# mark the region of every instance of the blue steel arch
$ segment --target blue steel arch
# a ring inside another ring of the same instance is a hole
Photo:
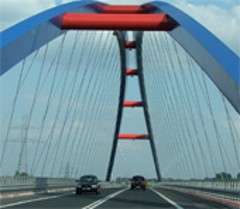
[[[240,115],[240,58],[224,44],[215,36],[195,20],[180,10],[169,4],[162,2],[152,2],[151,4],[158,8],[157,13],[165,13],[172,17],[179,25],[173,31],[168,32],[170,36],[178,42],[189,54],[199,65],[204,71],[212,80],[219,89],[229,101]]]
[[[172,17],[179,24],[176,28],[168,33],[189,53],[213,81],[220,90],[230,102],[239,114],[240,112],[240,58],[235,54],[211,33],[196,21],[182,11],[167,3],[161,2],[151,2],[150,4],[158,8],[153,13],[165,13]],[[93,10],[89,10],[87,6],[95,1],[74,2],[59,6],[34,16],[0,33],[0,56],[2,60],[0,74],[1,76],[20,61],[33,52],[65,32],[58,27],[56,19],[61,17],[63,13],[71,11],[76,11],[80,8],[84,8],[90,12],[94,12]]]
[[[0,76],[12,68],[13,66],[39,48],[66,32],[57,25],[58,19],[63,14],[67,12],[76,12],[80,9],[85,8],[88,12],[94,12],[93,10],[89,11],[87,6],[94,1],[89,0],[82,2],[78,1],[58,6],[33,16],[11,27],[0,33],[0,56],[2,60],[0,72]]]

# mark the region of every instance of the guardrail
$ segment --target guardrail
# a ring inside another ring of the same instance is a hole
[[[185,181],[163,182],[162,181],[159,185],[160,187],[164,187],[170,189],[178,190],[178,191],[190,194],[199,196],[213,200],[219,201],[225,203],[240,206],[240,182],[239,180],[219,181],[199,181],[201,180],[195,181]]]
[[[57,178],[29,177],[0,177],[0,198],[2,198],[8,196],[13,196],[29,194],[42,193],[53,191],[59,191],[74,190],[77,183],[76,184],[76,179]],[[109,188],[122,187],[122,185],[111,182],[102,182],[100,183],[103,189],[104,188]]]
[[[231,180],[227,181],[186,181],[172,182],[168,182],[168,184],[181,185],[185,186],[189,186],[201,188],[219,189],[224,190],[228,190],[235,191],[240,190],[240,181],[238,180]]]
[[[16,193],[32,191],[33,192],[47,192],[54,189],[64,189],[68,188],[73,189],[76,184],[75,179],[55,178],[49,178],[35,177],[37,178],[31,177],[0,177],[0,196],[2,197],[9,193]]]

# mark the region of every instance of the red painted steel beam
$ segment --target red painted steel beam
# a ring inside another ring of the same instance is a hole
[[[104,5],[101,12],[107,14],[105,13],[110,14],[134,14],[145,13],[145,11],[143,7],[142,6],[134,5],[127,5],[129,6],[121,5]]]
[[[173,29],[176,25],[174,21],[168,16],[164,14],[87,14],[71,13],[67,13],[63,15],[61,29],[78,29],[111,30],[137,30],[160,31],[169,31]]]
[[[130,49],[136,48],[136,42],[134,41],[125,41],[125,48]]]
[[[143,102],[139,101],[125,101],[124,103],[124,107],[142,107],[143,106]]]
[[[133,76],[138,75],[138,70],[137,69],[133,69],[127,68],[126,71],[126,75]]]
[[[152,5],[148,4],[140,5],[109,5],[101,3],[95,3],[90,6],[91,7],[97,11],[98,13],[113,14],[137,14],[148,13],[152,12],[157,8]]]
[[[136,139],[147,140],[149,139],[149,136],[145,134],[119,134],[118,138],[122,140]]]

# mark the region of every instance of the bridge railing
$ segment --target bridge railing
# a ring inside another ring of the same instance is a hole
[[[227,191],[225,190],[232,191],[240,191],[240,180],[236,180],[220,181],[205,181],[207,180],[201,181],[197,180],[195,181],[186,181],[168,182],[163,182],[164,185],[164,183],[170,185],[187,186],[191,187],[202,188],[217,189]]]
[[[35,177],[37,178],[31,177],[0,177],[0,190],[1,194],[8,192],[17,191],[37,190],[45,190],[57,188],[65,188],[69,187],[70,188],[75,186],[76,184],[75,179],[55,178],[49,178]]]
[[[225,203],[233,203],[240,204],[240,180],[234,180],[220,181],[212,180],[214,181],[202,180],[196,180],[194,181],[177,181],[163,182],[159,184],[159,187],[163,187],[176,190],[182,192],[202,197],[207,198]]]
[[[25,193],[27,194],[32,193],[56,191],[73,191],[77,183],[76,184],[76,179],[60,178],[54,178],[32,177],[0,177],[0,198],[2,198],[12,193],[19,194],[21,193],[22,195]],[[111,182],[101,182],[101,187],[104,188],[122,187],[122,185]]]

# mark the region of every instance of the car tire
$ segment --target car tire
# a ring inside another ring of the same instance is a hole
[[[98,188],[95,193],[97,195],[99,195],[100,194],[100,190]]]

